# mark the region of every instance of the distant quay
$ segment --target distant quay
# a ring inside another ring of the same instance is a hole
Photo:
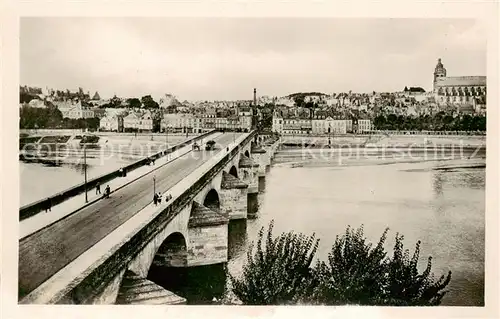
[[[280,141],[281,147],[290,148],[327,148],[350,147],[370,147],[374,146],[426,148],[431,147],[480,147],[478,146],[486,147],[486,135],[444,135],[424,134],[416,135],[392,135],[380,134],[368,134],[358,135],[350,134],[331,136],[324,135],[318,136],[306,135],[308,134],[300,135],[281,136]]]

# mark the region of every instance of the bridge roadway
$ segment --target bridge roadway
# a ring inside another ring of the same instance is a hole
[[[241,135],[236,133],[227,133],[214,138],[218,145],[217,149],[213,151],[189,152],[151,174],[146,175],[112,194],[109,199],[101,200],[31,235],[20,240],[19,249],[19,298],[23,297],[35,289],[45,281],[102,239],[153,201],[153,173],[156,177],[156,192],[164,193],[200,166],[225,148]]]

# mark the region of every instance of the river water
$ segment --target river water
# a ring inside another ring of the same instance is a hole
[[[432,161],[414,160],[410,162],[386,160],[374,160],[355,161],[350,165],[341,165],[322,159],[308,166],[288,165],[298,159],[295,150],[285,150],[277,154],[275,163],[261,183],[264,190],[259,196],[259,217],[253,220],[231,221],[229,225],[229,262],[225,265],[197,267],[184,274],[178,285],[166,287],[188,298],[189,304],[209,304],[213,298],[234,301],[234,297],[227,293],[228,281],[227,272],[237,275],[241,273],[249,244],[254,241],[261,227],[267,227],[270,221],[274,220],[274,235],[286,231],[302,232],[307,235],[314,233],[321,242],[316,257],[325,260],[336,236],[343,234],[347,226],[358,227],[363,224],[366,238],[375,244],[386,227],[390,228],[385,249],[391,257],[396,232],[405,235],[404,245],[412,254],[417,241],[421,239],[420,270],[424,269],[429,255],[433,257],[432,271],[437,277],[452,270],[452,279],[447,288],[448,292],[442,300],[442,305],[457,306],[484,306],[484,283],[485,181],[484,152],[473,159],[459,159],[444,161]]]

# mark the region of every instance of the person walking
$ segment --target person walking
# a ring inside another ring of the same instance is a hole
[[[157,195],[157,200],[158,204],[161,204],[162,198],[162,196],[159,192]]]
[[[167,194],[165,200],[167,202],[173,197],[169,194]]]
[[[155,206],[157,205],[158,201],[158,195],[155,193],[153,197],[153,202]]]
[[[105,189],[105,197],[108,198],[109,198],[110,192],[110,188],[108,184]]]
[[[51,211],[51,205],[52,207],[51,198],[47,198],[47,202],[46,204],[45,211],[47,212]]]
[[[101,194],[100,185],[99,181],[98,183],[97,181],[96,188],[96,195],[99,194]]]

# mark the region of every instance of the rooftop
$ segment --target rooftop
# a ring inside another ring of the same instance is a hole
[[[450,77],[438,78],[436,84],[438,87],[457,86],[486,86],[487,81],[486,76],[462,76],[460,77]]]

